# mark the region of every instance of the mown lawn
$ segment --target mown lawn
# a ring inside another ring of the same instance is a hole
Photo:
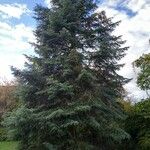
[[[0,150],[17,150],[18,144],[18,142],[0,142]]]

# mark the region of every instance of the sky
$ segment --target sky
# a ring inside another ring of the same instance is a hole
[[[132,81],[124,86],[127,91],[129,97],[133,98],[138,101],[139,100],[146,97],[145,92],[139,89],[136,84],[136,78],[139,70],[133,68],[132,62],[138,58],[143,54],[150,53],[150,45],[149,41],[150,37],[150,0],[101,0],[98,8],[96,11],[101,12],[99,11],[105,10],[108,17],[113,17],[113,22],[121,20],[121,22],[114,32],[115,35],[122,35],[122,39],[127,41],[125,45],[130,47],[125,56],[119,63],[125,63],[125,65],[118,73],[128,78],[132,78]],[[34,54],[34,48],[28,43],[36,41],[34,36],[33,33],[36,27],[36,23],[33,18],[34,14],[33,10],[36,4],[40,4],[44,6],[50,7],[50,0],[0,0],[0,79],[6,78],[9,80],[13,79],[13,75],[11,73],[10,66],[14,66],[18,68],[23,68],[25,60],[24,54],[30,55]]]

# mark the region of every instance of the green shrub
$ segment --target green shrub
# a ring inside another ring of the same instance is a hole
[[[0,141],[5,141],[7,138],[6,134],[6,130],[4,128],[0,127]]]

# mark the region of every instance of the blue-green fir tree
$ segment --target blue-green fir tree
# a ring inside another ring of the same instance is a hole
[[[35,48],[36,56],[26,56],[28,61],[25,65],[25,69],[21,70],[12,67],[13,73],[19,82],[18,95],[22,102],[22,106],[5,119],[5,123],[14,137],[20,141],[20,149],[27,150],[111,150],[116,150],[116,145],[130,136],[121,128],[118,123],[124,116],[117,102],[118,99],[123,96],[124,92],[123,85],[129,80],[121,76],[116,72],[124,65],[117,63],[125,54],[127,47],[123,47],[124,41],[122,41],[121,36],[116,36],[112,34],[119,22],[112,22],[111,18],[107,18],[104,11],[97,13],[98,2],[93,0],[51,0],[51,8],[47,8],[38,5],[35,9],[35,18],[37,22],[37,27],[34,33],[36,38],[37,42],[32,44]]]

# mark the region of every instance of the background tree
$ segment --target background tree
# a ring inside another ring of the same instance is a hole
[[[97,4],[94,0],[52,0],[52,8],[50,9],[39,6],[35,7],[35,18],[37,21],[37,28],[35,32],[37,43],[34,43],[36,56],[27,56],[29,61],[26,63],[24,71],[13,68],[13,73],[19,80],[20,85],[19,86],[18,91],[20,99],[23,100],[23,106],[13,113],[5,120],[5,124],[13,135],[21,141],[21,149],[31,150],[58,149],[72,149],[77,150],[96,149],[101,150],[116,149],[116,145],[124,139],[129,138],[129,135],[119,126],[118,122],[125,117],[120,107],[117,102],[117,99],[123,96],[124,92],[123,85],[129,81],[116,73],[123,65],[117,63],[125,54],[127,47],[123,47],[124,41],[121,40],[121,36],[115,36],[112,34],[119,22],[113,23],[110,18],[106,17],[105,12],[96,12]]]
[[[0,83],[0,121],[1,119],[3,114],[11,110],[16,107],[17,103],[17,100],[15,96],[16,84],[17,83],[13,81],[9,81],[5,79],[2,79]]]
[[[132,107],[132,112],[130,112],[128,117],[125,123],[125,127],[127,132],[130,133],[131,137],[132,137],[130,141],[130,148],[128,149],[135,150],[149,150],[150,148],[150,126],[149,128],[150,120],[150,100],[148,99],[145,100],[140,102],[139,102]]]
[[[136,67],[140,68],[140,74],[139,72],[137,80],[137,84],[143,91],[144,89],[149,97],[150,97],[150,92],[149,94],[150,86],[150,52],[149,54],[145,54],[135,61],[134,63]]]
[[[0,86],[0,141],[5,140],[6,140],[7,136],[6,135],[6,131],[2,125],[1,123],[3,119],[3,115],[10,111],[11,111],[17,107],[18,103],[16,96],[15,98],[16,85],[17,87],[16,82],[12,81],[8,81],[8,80],[4,78],[2,79],[1,77],[0,81],[1,79]]]

